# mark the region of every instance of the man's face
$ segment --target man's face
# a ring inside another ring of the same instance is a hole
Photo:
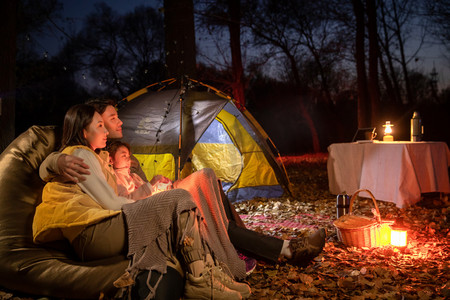
[[[122,130],[122,126],[123,122],[118,118],[118,116],[117,112],[113,106],[109,105],[106,109],[101,116],[102,116],[106,129],[110,132],[108,138],[116,139],[120,139],[123,137]]]

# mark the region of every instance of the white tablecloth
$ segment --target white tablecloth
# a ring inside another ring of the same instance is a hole
[[[330,192],[334,194],[351,194],[358,189],[367,189],[371,191],[376,199],[393,202],[400,208],[414,204],[421,199],[421,193],[437,192],[450,193],[450,186],[448,172],[450,164],[450,152],[446,142],[375,142],[362,142],[333,144],[328,147],[329,155],[327,166]],[[365,193],[360,193],[359,196],[370,197]]]

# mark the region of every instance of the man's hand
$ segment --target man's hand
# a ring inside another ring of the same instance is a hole
[[[59,157],[57,162],[59,173],[65,181],[80,182],[87,179],[82,175],[89,175],[90,173],[88,165],[84,163],[82,159],[76,156],[63,154]]]

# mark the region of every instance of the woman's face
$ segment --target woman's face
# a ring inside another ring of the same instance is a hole
[[[130,168],[131,164],[130,155],[128,148],[124,146],[120,146],[117,150],[113,158],[112,157],[112,162],[115,169],[126,168]]]
[[[102,117],[99,113],[95,112],[92,121],[86,129],[83,129],[84,138],[87,140],[89,145],[90,145],[91,149],[95,150],[99,148],[103,148],[106,146],[107,136],[109,133],[104,125]]]

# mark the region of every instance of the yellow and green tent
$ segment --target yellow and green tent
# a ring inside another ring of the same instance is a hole
[[[233,203],[258,197],[270,198],[279,197],[285,192],[289,192],[289,181],[282,162],[275,158],[278,152],[266,133],[246,109],[237,109],[232,98],[212,87],[192,79],[185,79],[184,83],[179,84],[174,78],[145,87],[125,98],[118,104],[120,117],[123,122],[123,140],[130,145],[133,153],[138,160],[148,179],[159,174],[174,180],[185,177],[199,169],[210,168],[214,170],[217,176],[221,180],[224,191]]]

